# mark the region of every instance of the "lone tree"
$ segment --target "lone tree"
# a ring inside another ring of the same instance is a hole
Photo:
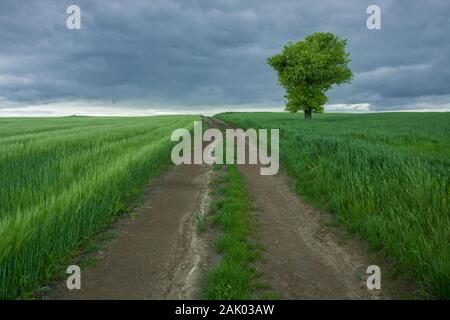
[[[346,52],[346,40],[339,38],[331,33],[318,32],[308,36],[303,40],[294,43],[290,42],[285,45],[281,53],[272,56],[267,59],[268,64],[278,72],[279,82],[286,90],[286,110],[293,112],[303,110],[305,119],[312,119],[312,112],[322,112],[324,104],[327,102],[326,92],[334,85],[339,85],[352,82],[353,74],[347,64],[351,61],[350,53]]]

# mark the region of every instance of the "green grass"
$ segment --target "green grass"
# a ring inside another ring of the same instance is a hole
[[[218,115],[219,119],[232,123],[241,128],[280,128],[280,156],[283,167],[294,180],[296,189],[304,198],[318,206],[336,213],[339,222],[345,224],[349,230],[366,238],[375,250],[382,249],[393,261],[398,269],[414,277],[428,294],[441,298],[450,298],[450,113],[393,113],[371,114],[328,114],[314,115],[312,121],[305,121],[302,114],[274,113],[227,113]]]
[[[220,300],[224,299],[226,300],[251,299],[256,286],[254,281],[258,274],[252,263],[259,257],[259,251],[251,239],[254,229],[252,218],[250,212],[251,208],[251,204],[248,196],[244,179],[238,171],[235,166],[227,166],[225,175],[215,183],[215,189],[224,196],[213,202],[212,207],[214,214],[213,220],[220,226],[223,232],[216,240],[216,248],[223,256],[222,261],[208,273],[207,287],[204,293],[205,299]]]
[[[53,275],[79,246],[84,243],[93,235],[126,211],[130,203],[155,174],[170,162],[171,143],[170,136],[173,130],[182,127],[192,129],[193,121],[200,118],[195,116],[163,116],[159,117],[124,118],[101,118],[79,117],[55,118],[0,118],[0,299],[25,297],[42,283],[50,279]]]

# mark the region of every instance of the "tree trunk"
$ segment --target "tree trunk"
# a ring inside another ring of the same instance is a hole
[[[308,120],[311,119],[312,119],[312,109],[310,108],[308,108],[304,110],[304,118]]]

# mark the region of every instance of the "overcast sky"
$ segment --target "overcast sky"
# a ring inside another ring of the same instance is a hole
[[[26,1],[0,0],[0,115],[55,115],[67,113],[91,114],[156,114],[167,112],[213,112],[225,110],[283,110],[283,89],[277,85],[276,73],[266,64],[266,58],[278,52],[286,42],[299,40],[316,31],[328,31],[348,39],[348,48],[352,55],[351,67],[356,75],[352,84],[334,88],[329,93],[328,110],[354,109],[375,111],[412,110],[450,110],[450,0],[411,0],[349,0],[345,1],[327,0],[304,1],[300,0],[72,0],[46,0]],[[69,30],[66,26],[66,7],[76,3],[81,9],[81,30]],[[381,7],[381,30],[368,30],[366,9],[372,3]]]

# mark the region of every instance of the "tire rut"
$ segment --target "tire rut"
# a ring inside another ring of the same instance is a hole
[[[204,165],[181,165],[173,167],[156,179],[146,191],[143,205],[135,210],[138,214],[135,219],[126,219],[123,226],[119,227],[119,236],[108,244],[96,266],[81,271],[81,290],[68,290],[65,286],[65,282],[58,285],[45,299],[192,299],[199,298],[201,277],[208,267],[208,245],[205,240],[197,236],[195,213],[203,213],[208,204],[208,186],[211,167]]]

